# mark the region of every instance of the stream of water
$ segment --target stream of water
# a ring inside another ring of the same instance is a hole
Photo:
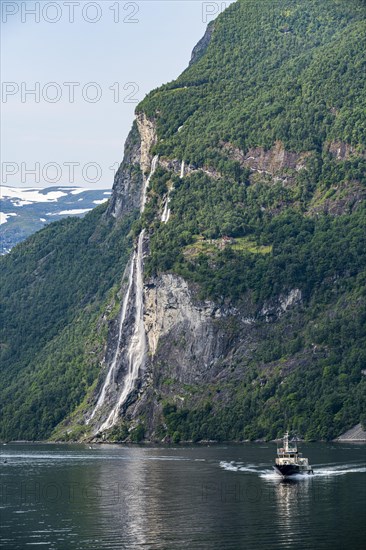
[[[118,421],[120,409],[134,388],[140,372],[143,367],[147,350],[147,345],[143,319],[144,308],[143,299],[143,250],[145,230],[142,230],[139,236],[137,248],[133,255],[130,266],[128,287],[123,300],[119,321],[118,337],[113,358],[95,406],[87,421],[87,425],[92,422],[100,409],[105,406],[108,394],[117,390],[117,397],[113,397],[116,402],[106,419],[96,428],[95,433],[102,432],[111,428]],[[150,173],[145,183],[142,196],[141,213],[145,208],[149,185],[158,165],[158,154],[152,160]],[[122,385],[122,389],[119,393],[115,378],[117,371],[124,356],[126,356],[127,372]],[[125,335],[126,322],[132,314],[134,321],[134,325],[131,339],[122,347],[122,342]]]

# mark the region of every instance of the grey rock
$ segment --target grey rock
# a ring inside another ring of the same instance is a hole
[[[206,31],[203,37],[197,44],[193,50],[191,58],[189,65],[191,66],[202,58],[206,51],[211,41],[215,28],[215,23],[211,21],[207,27]]]
[[[141,140],[136,121],[133,126],[126,141],[125,148],[124,157],[119,169],[115,177],[112,195],[106,215],[111,216],[118,219],[127,214],[132,212],[140,207],[142,188],[143,190],[143,174],[140,166],[141,154]]]

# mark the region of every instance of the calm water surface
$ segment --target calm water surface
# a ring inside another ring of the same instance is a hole
[[[22,445],[9,444],[1,447],[0,473],[1,477],[1,548],[5,550],[37,547],[62,550],[107,549],[207,549],[211,550],[270,549],[364,549],[366,538],[366,444],[304,444],[301,449],[314,467],[315,476],[284,483],[270,470],[276,449],[274,444],[247,444],[235,446],[160,448],[109,446]]]

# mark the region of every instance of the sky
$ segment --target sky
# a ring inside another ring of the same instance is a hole
[[[1,77],[2,83],[1,106],[1,183],[12,186],[39,187],[78,185],[89,188],[111,188],[115,172],[122,159],[124,143],[133,121],[135,107],[149,91],[176,78],[188,65],[193,47],[203,35],[207,24],[232,2],[191,0],[139,0],[135,1],[109,0],[90,1],[82,0],[1,1]]]

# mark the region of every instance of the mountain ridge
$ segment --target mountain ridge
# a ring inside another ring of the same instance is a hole
[[[111,193],[105,189],[93,190],[80,187],[71,186],[33,187],[14,187],[1,185],[1,220],[0,237],[1,243],[0,254],[8,253],[16,245],[49,223],[70,216],[82,216],[103,202],[107,202]]]

